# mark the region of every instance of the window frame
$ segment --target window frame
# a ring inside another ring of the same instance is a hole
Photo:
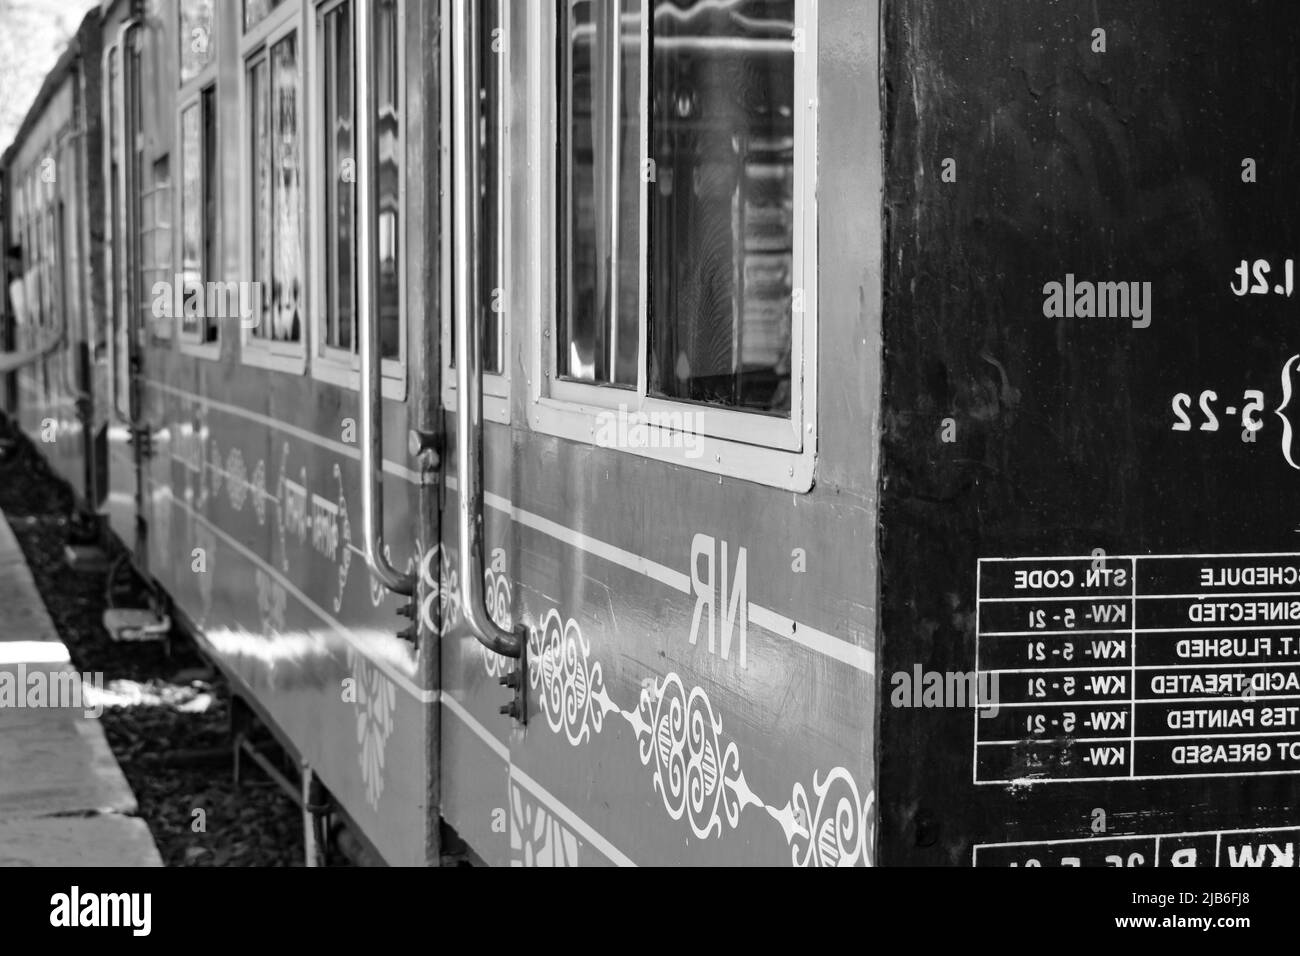
[[[802,38],[804,48],[795,51],[795,160],[792,289],[803,292],[803,310],[791,312],[791,406],[789,418],[653,396],[648,393],[648,189],[641,189],[641,216],[638,375],[637,389],[560,379],[557,374],[561,260],[557,240],[562,212],[557,203],[562,118],[558,69],[559,11],[554,3],[529,4],[529,88],[542,92],[531,102],[528,131],[531,209],[530,241],[533,246],[531,376],[528,399],[528,420],[535,431],[584,443],[594,443],[604,415],[621,409],[640,416],[670,416],[692,413],[692,420],[704,419],[693,435],[699,456],[691,455],[680,432],[666,425],[647,425],[647,445],[616,450],[797,492],[808,492],[812,488],[817,446],[817,367],[818,316],[817,177],[818,3],[814,0],[796,0],[794,42]],[[642,0],[641,115],[648,118],[650,1]],[[641,156],[647,156],[651,122],[642,122]]]
[[[399,224],[398,284],[399,290],[399,353],[396,359],[380,358],[381,398],[401,402],[407,399],[409,339],[408,282],[410,216],[407,210],[408,157],[406,152],[408,123],[406,69],[406,3],[401,0],[394,5],[397,12],[397,36],[400,109],[397,147],[403,159],[398,194],[402,214]],[[308,310],[312,335],[310,374],[315,380],[360,392],[360,354],[328,345],[326,328],[329,318],[324,264],[328,256],[326,214],[321,215],[311,234],[313,277],[310,283],[312,305]],[[308,124],[313,133],[305,151],[310,205],[324,212],[327,186],[324,171],[324,146],[320,139],[326,125],[324,85],[324,16],[346,0],[310,0],[312,23],[308,73],[315,81],[303,100],[309,113],[321,122]],[[351,0],[354,67],[356,55],[356,17],[365,14],[373,15],[376,8],[370,0]],[[355,156],[358,172],[364,157]],[[354,111],[361,106],[354,97]],[[361,228],[359,217],[355,226]],[[378,34],[372,29],[372,39]]]
[[[174,27],[176,31],[173,49],[177,90],[174,115],[174,152],[180,158],[176,174],[171,175],[168,187],[172,190],[171,229],[170,241],[172,261],[176,266],[165,279],[170,285],[183,275],[185,162],[183,117],[191,107],[198,110],[200,150],[205,150],[203,97],[210,88],[213,98],[214,123],[220,128],[220,113],[218,97],[218,11],[214,2],[208,38],[209,50],[207,63],[191,78],[183,80],[182,44],[189,42],[184,30],[183,10],[184,2],[175,3]],[[219,360],[225,332],[222,320],[204,318],[201,323],[214,322],[217,332],[216,341],[205,342],[203,331],[184,332],[183,312],[166,320],[153,315],[146,325],[151,334],[166,348],[177,342],[182,353],[204,360]],[[207,282],[225,278],[205,275],[204,249],[211,238],[208,233],[209,228],[216,230],[215,240],[220,248],[220,222],[209,223],[206,210],[206,155],[199,157],[200,169],[200,282],[204,283],[204,303],[206,312]],[[219,211],[221,181],[219,175],[213,188],[217,190],[214,200]],[[176,290],[172,289],[172,302],[176,301]],[[185,299],[182,288],[180,298],[183,307]],[[151,223],[150,233],[156,232]]]
[[[172,261],[177,267],[167,281],[174,283],[177,277],[184,277],[185,209],[185,163],[184,116],[191,108],[197,111],[199,129],[199,217],[200,221],[199,280],[203,285],[204,309],[206,314],[208,281],[225,281],[223,277],[207,275],[205,257],[207,242],[214,241],[220,250],[220,223],[208,221],[207,206],[208,179],[206,165],[204,97],[211,90],[214,123],[220,122],[214,66],[210,66],[197,79],[186,85],[184,94],[177,97],[175,140],[179,160],[179,175],[171,175],[171,187],[175,198],[171,220],[178,227],[171,230]],[[219,360],[225,332],[223,319],[204,316],[200,326],[213,323],[217,331],[216,341],[205,342],[203,331],[187,332],[184,327],[184,288],[180,296],[183,312],[171,316],[170,322],[154,316],[150,326],[157,338],[178,342],[181,353],[205,360]],[[214,203],[220,209],[220,176],[212,187],[215,188]],[[216,229],[216,237],[209,236],[209,229]],[[176,302],[176,290],[172,290],[172,302]]]
[[[302,212],[302,260],[305,273],[313,267],[313,211],[310,193],[312,179],[307,144],[313,130],[305,84],[309,72],[306,62],[309,51],[304,49],[302,2],[289,0],[269,13],[251,29],[244,32],[239,45],[238,93],[240,112],[240,234],[244,241],[239,242],[241,273],[246,276],[256,276],[252,238],[254,226],[253,204],[255,188],[251,156],[254,143],[253,117],[249,95],[248,73],[259,60],[265,63],[268,84],[271,78],[271,52],[278,43],[294,35],[297,48],[298,115],[304,197]],[[305,274],[302,288],[303,316],[299,341],[287,342],[256,336],[246,323],[240,322],[240,360],[241,364],[299,375],[305,374],[313,323],[310,319],[314,305],[314,285]]]
[[[172,152],[163,152],[154,159],[147,188],[141,188],[139,195],[139,234],[141,287],[147,293],[146,297],[151,307],[153,282],[164,281],[171,287],[176,275],[175,264],[178,260],[175,244],[177,232],[172,226],[181,193],[170,173]],[[154,316],[150,307],[147,316],[141,316],[143,329],[147,330],[152,346],[170,350],[177,338],[178,315],[171,318]],[[157,164],[164,159],[168,164],[168,178],[162,182],[155,176]],[[165,254],[157,252],[159,241],[165,242]],[[160,213],[164,208],[168,214],[165,220]],[[178,109],[178,124],[183,111]],[[192,336],[191,341],[197,344],[197,338]],[[160,240],[159,233],[166,233]]]
[[[498,88],[506,98],[499,113],[498,146],[500,199],[496,211],[499,254],[497,263],[506,305],[499,315],[498,346],[501,352],[501,373],[482,371],[483,392],[482,413],[485,420],[504,425],[511,423],[512,314],[521,314],[524,303],[510,292],[517,286],[512,279],[515,262],[512,252],[515,233],[512,217],[514,177],[512,122],[515,102],[511,63],[516,54],[512,39],[515,22],[522,20],[514,8],[533,4],[518,4],[510,0],[500,0],[501,20],[498,25],[506,39],[506,52],[498,57]],[[441,323],[441,396],[444,409],[455,413],[458,405],[451,317],[454,313],[452,281],[440,282],[440,301],[442,314],[449,318]],[[440,110],[445,122],[452,116],[452,52],[449,31],[443,30],[440,41]],[[438,253],[443,276],[454,275],[453,248],[449,238],[453,228],[451,202],[441,202],[440,207],[442,241]],[[448,149],[440,149],[440,174],[442,183],[451,183],[452,158]],[[440,0],[440,15],[444,23],[450,22],[450,7],[447,0]]]

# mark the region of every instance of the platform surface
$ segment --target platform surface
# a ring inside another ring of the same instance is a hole
[[[0,512],[0,866],[161,866],[162,860],[145,822],[134,817],[136,801],[107,743],[92,701],[79,691],[87,685],[103,687],[103,678],[82,681],[75,673],[7,521]]]

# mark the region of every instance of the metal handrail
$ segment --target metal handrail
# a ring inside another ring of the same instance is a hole
[[[371,572],[389,590],[406,597],[415,594],[416,575],[399,571],[391,565],[383,541],[383,444],[381,356],[375,297],[375,207],[377,186],[371,36],[371,14],[369,4],[353,4],[355,23],[357,78],[356,116],[355,121],[357,152],[356,186],[358,230],[357,257],[358,276],[357,303],[358,344],[360,375],[360,434],[362,527],[365,557]]]
[[[479,128],[478,123],[477,53],[474,0],[453,0],[451,24],[452,45],[453,201],[452,257],[454,262],[453,299],[457,394],[456,437],[458,493],[458,561],[463,619],[484,647],[503,656],[522,660],[526,644],[522,627],[512,631],[500,628],[488,613],[485,600],[485,560],[483,515],[482,428],[483,419],[482,336],[477,320],[479,313],[479,258],[477,246]]]
[[[36,364],[63,348],[64,342],[64,335],[61,330],[52,341],[32,349],[10,352],[0,352],[0,374],[9,374],[17,372]]]

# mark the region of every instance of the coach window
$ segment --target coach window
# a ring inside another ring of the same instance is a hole
[[[33,227],[33,234],[35,257],[35,276],[38,289],[37,300],[39,304],[38,324],[44,329],[51,324],[51,292],[48,263],[49,259],[49,244],[47,238],[49,231],[49,221],[48,203],[38,176],[33,175],[33,192],[38,198],[36,208],[36,217]]]
[[[478,305],[483,333],[482,352],[484,415],[488,420],[509,424],[509,369],[510,339],[509,306],[514,285],[510,280],[510,219],[508,212],[513,170],[510,133],[511,89],[511,16],[518,17],[523,28],[522,13],[506,0],[476,0],[477,81],[479,112],[479,208],[477,254],[480,262]],[[453,340],[450,320],[443,323],[442,338],[444,362],[443,403],[450,411],[456,408],[455,366],[458,343]],[[444,265],[450,275],[454,251],[448,243],[443,243]],[[444,284],[444,314],[451,316],[451,283]],[[443,109],[450,112],[450,81],[445,82]],[[443,235],[450,235],[450,210],[448,205]],[[444,181],[450,181],[450,166],[443,168]],[[450,50],[444,50],[444,63],[450,63]]]
[[[28,206],[28,236],[25,245],[25,279],[29,311],[33,327],[41,329],[45,321],[45,289],[43,263],[43,236],[41,203],[34,175],[27,182]],[[43,334],[43,329],[34,336],[33,343]]]
[[[45,307],[44,325],[46,335],[56,332],[59,324],[58,296],[60,292],[55,282],[57,245],[54,201],[50,191],[43,189],[45,208],[43,218],[44,229],[43,234],[42,267],[45,291],[44,303]],[[51,381],[52,372],[51,363],[41,362],[44,394],[47,401],[51,399],[52,392]]]
[[[33,327],[40,328],[44,323],[44,301],[45,295],[42,256],[41,204],[35,177],[30,176],[27,183],[28,205],[28,235],[25,247],[26,259],[25,280],[27,287],[28,306]],[[34,342],[44,333],[35,333]]]
[[[228,309],[225,278],[220,272],[217,197],[219,178],[215,84],[216,70],[213,0],[180,0],[178,13],[179,129],[179,254],[181,290],[170,289],[177,277],[165,276],[152,285],[150,326],[165,339],[175,321],[179,322],[181,348],[185,352],[207,358],[218,358],[221,318]],[[148,247],[144,258],[152,259]]]
[[[5,276],[11,284],[10,290],[15,296],[10,313],[13,324],[11,333],[14,337],[13,347],[18,350],[25,350],[27,295],[25,278],[27,254],[26,244],[26,225],[27,219],[25,197],[21,184],[11,173],[7,183],[11,188],[13,242],[18,246],[17,275]],[[8,258],[10,250],[6,249],[3,254]],[[0,289],[1,296],[6,290]]]
[[[59,312],[58,301],[60,291],[57,286],[56,279],[57,264],[56,211],[54,197],[47,193],[44,201],[42,267],[45,292],[45,323],[48,329],[56,329],[59,324]]]
[[[315,290],[319,302],[317,360],[312,363],[315,377],[351,388],[359,388],[357,324],[359,265],[357,258],[359,228],[357,186],[365,172],[360,165],[372,162],[377,191],[374,211],[375,303],[380,342],[382,387],[385,398],[404,399],[405,338],[404,329],[404,182],[402,14],[398,0],[374,0],[358,4],[350,0],[333,0],[316,7],[316,25],[318,77],[314,82],[316,114],[321,117],[312,168],[317,171],[317,207],[324,210],[317,228],[320,267]],[[371,16],[374,155],[368,160],[357,152],[356,16]]]
[[[180,143],[182,160],[181,205],[181,310],[179,314],[182,345],[214,345],[219,341],[220,318],[230,307],[220,272],[216,231],[217,146],[215,120],[215,88],[209,87],[202,91],[197,101],[182,110]]]
[[[178,311],[175,306],[171,288],[175,280],[177,260],[172,248],[172,227],[175,196],[172,190],[170,154],[164,153],[152,162],[151,174],[141,188],[138,222],[140,258],[139,264],[143,289],[165,294],[161,296],[146,296],[141,305],[142,328],[150,329],[155,344],[166,348],[173,336],[174,316],[184,314],[184,301]],[[171,308],[163,308],[165,300],[173,300]],[[183,346],[190,349],[192,340]]]
[[[546,250],[546,229],[554,228],[556,287],[550,291],[555,318],[538,342],[541,362],[533,424],[571,438],[593,440],[605,408],[636,415],[650,439],[628,451],[797,489],[809,487],[815,443],[815,276],[816,4],[811,0],[739,0],[722,6],[710,0],[557,0],[555,17],[537,31],[544,83],[548,46],[555,64],[554,215],[538,240]],[[542,162],[547,161],[545,133],[538,136]]]
[[[245,1],[245,34],[241,42],[243,125],[244,212],[243,275],[251,277],[251,316],[240,324],[243,335],[243,362],[302,374],[306,366],[306,318],[309,305],[305,266],[305,220],[302,72],[298,4]]]

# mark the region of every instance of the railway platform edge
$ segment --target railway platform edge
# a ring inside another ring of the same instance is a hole
[[[162,866],[161,857],[146,823],[135,816],[136,800],[112,753],[97,718],[94,696],[102,687],[102,679],[75,673],[67,648],[60,639],[9,524],[0,511],[0,866]]]

